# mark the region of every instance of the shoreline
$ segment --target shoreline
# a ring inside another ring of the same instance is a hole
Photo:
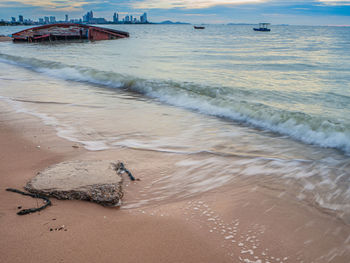
[[[184,157],[170,154],[123,149],[93,152],[85,150],[82,146],[74,147],[75,143],[59,138],[53,128],[44,125],[40,120],[23,113],[18,113],[8,110],[0,113],[0,144],[2,150],[0,156],[0,174],[1,178],[0,233],[0,262],[117,262],[168,262],[342,262],[347,262],[350,258],[350,227],[333,217],[301,203],[290,201],[287,196],[279,197],[277,191],[250,184],[246,181],[238,180],[234,188],[223,187],[203,193],[197,196],[129,209],[107,208],[86,201],[62,201],[52,198],[53,205],[41,212],[21,217],[16,215],[17,207],[35,207],[38,201],[5,191],[7,187],[22,189],[26,182],[39,171],[53,164],[70,160],[118,159],[127,163],[128,167],[142,181],[133,183],[125,179],[125,204],[136,198],[142,198],[142,190],[146,183],[163,171],[170,174],[176,169],[174,163]],[[49,231],[62,225],[68,231]]]
[[[57,137],[54,130],[50,127],[45,126],[33,117],[22,113],[16,115],[3,113],[0,117],[0,143],[2,150],[0,157],[0,168],[1,178],[0,197],[2,201],[0,207],[0,233],[2,237],[0,241],[0,262],[115,262],[116,257],[121,262],[169,262],[168,260],[175,262],[212,262],[223,256],[216,249],[212,249],[205,239],[205,235],[194,231],[179,220],[159,216],[155,217],[141,213],[135,213],[117,208],[107,208],[91,202],[71,200],[58,200],[51,198],[53,205],[42,211],[24,216],[16,215],[18,205],[24,208],[36,207],[40,201],[5,191],[9,187],[20,189],[39,171],[51,165],[64,161],[76,159],[89,159],[94,158],[94,152],[90,153],[81,147],[71,147],[76,144]],[[49,231],[64,226],[65,231]],[[3,124],[8,122],[12,125]]]

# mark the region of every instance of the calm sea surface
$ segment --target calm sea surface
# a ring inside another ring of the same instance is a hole
[[[169,185],[173,190],[188,177],[188,187],[173,192],[174,196],[196,194],[231,182],[234,177],[248,178],[267,184],[274,184],[291,193],[293,197],[334,211],[346,221],[350,221],[350,27],[273,26],[271,32],[254,32],[251,26],[240,26],[210,25],[204,30],[195,30],[189,25],[112,25],[108,27],[129,31],[131,38],[110,41],[44,44],[14,44],[10,42],[0,43],[0,99],[18,111],[30,113],[40,118],[48,125],[54,126],[59,136],[82,143],[89,151],[121,147],[174,153],[186,156],[186,161],[177,164],[182,174],[173,175]],[[0,34],[11,34],[25,27],[0,27]]]

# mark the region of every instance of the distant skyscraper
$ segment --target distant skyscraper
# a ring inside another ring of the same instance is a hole
[[[16,18],[14,17],[12,17],[11,20],[11,22],[14,22],[12,23],[16,22]]]
[[[55,23],[56,21],[56,20],[55,16],[50,16],[50,23]]]
[[[118,23],[119,21],[119,15],[115,12],[113,16],[113,21],[114,23]]]
[[[126,22],[130,22],[130,18],[129,15],[125,16],[124,22],[125,21]]]
[[[43,18],[39,18],[39,24],[44,24],[44,19]]]
[[[19,15],[19,22],[22,22],[22,24],[24,20],[22,15]]]
[[[91,11],[89,12],[87,12],[83,17],[83,22],[90,23],[88,22],[92,21],[93,17],[93,12]]]
[[[66,14],[65,17],[65,22],[66,22],[70,21],[68,19],[68,14]]]
[[[48,24],[49,22],[49,17],[44,17],[45,23]]]
[[[145,12],[140,18],[140,22],[143,23],[147,23],[148,22],[147,19],[147,15]]]

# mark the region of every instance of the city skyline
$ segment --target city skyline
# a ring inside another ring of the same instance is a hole
[[[128,14],[123,17],[118,13],[114,11],[112,20],[109,20],[103,17],[98,17],[94,16],[92,9],[79,18],[70,18],[68,14],[64,14],[64,19],[56,19],[56,16],[46,15],[37,19],[27,18],[20,14],[16,16],[11,16],[11,20],[5,20],[0,18],[0,21],[5,22],[12,24],[28,24],[32,25],[37,24],[43,25],[46,24],[50,24],[59,22],[68,23],[75,23],[98,24],[105,24],[109,23],[120,24],[144,24],[149,23],[146,12],[139,16],[136,16],[132,14]]]
[[[114,11],[113,16],[111,21],[103,17],[98,17],[94,16],[92,9],[85,14],[84,14],[79,18],[70,18],[68,14],[64,14],[64,19],[56,19],[56,16],[52,16],[46,15],[43,17],[39,17],[36,21],[35,19],[27,18],[20,14],[16,16],[12,16],[10,20],[5,20],[0,18],[0,21],[6,22],[12,24],[22,24],[33,25],[38,24],[40,25],[56,23],[58,22],[63,23],[75,23],[98,24],[105,24],[109,23],[120,24],[144,24],[149,23],[146,12],[139,16],[136,16],[132,14],[128,14],[123,17],[118,13]]]
[[[110,21],[113,21],[113,13],[116,12],[122,15],[132,14],[135,16],[140,16],[146,11],[152,18],[152,22],[160,22],[165,20],[180,21],[192,23],[210,23],[214,24],[237,23],[256,23],[264,21],[276,24],[331,25],[350,25],[350,0],[313,0],[303,1],[297,0],[287,1],[265,0],[203,0],[199,1],[181,0],[122,0],[118,1],[112,0],[75,0],[71,1],[65,0],[60,1],[50,0],[28,0],[8,1],[0,0],[0,18],[9,21],[14,14],[20,14],[26,17],[30,17],[35,20],[48,15],[57,17],[60,20],[65,20],[66,13],[70,17],[80,17],[89,10],[94,10],[95,17],[103,17]]]

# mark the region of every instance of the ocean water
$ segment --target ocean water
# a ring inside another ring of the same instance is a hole
[[[268,187],[272,185],[288,193],[294,198],[320,208],[333,211],[346,222],[350,224],[350,27],[273,26],[271,32],[256,32],[249,26],[208,25],[205,30],[195,30],[189,25],[105,25],[129,32],[131,37],[127,39],[93,42],[16,44],[9,42],[0,43],[0,99],[17,111],[24,112],[41,118],[45,124],[53,126],[61,137],[81,143],[89,150],[96,151],[117,148],[127,148],[172,153],[185,156],[182,162],[176,163],[180,170],[174,174],[168,174],[152,185],[163,189],[153,200],[195,195],[233,182],[236,177],[245,178],[252,183]],[[0,27],[0,34],[10,34],[23,29],[22,27]]]

